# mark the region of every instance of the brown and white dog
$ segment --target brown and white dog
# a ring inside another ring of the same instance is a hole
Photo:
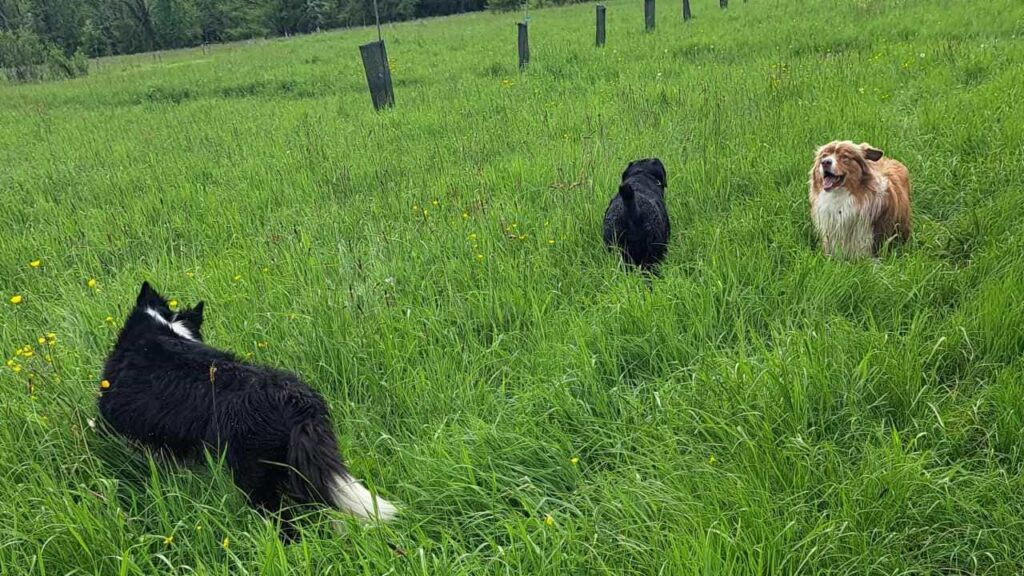
[[[850,258],[876,256],[887,241],[907,241],[911,235],[910,182],[907,168],[898,161],[883,157],[883,152],[866,143],[858,144],[848,141],[834,141],[818,149],[813,167],[810,172],[809,193],[811,217],[826,254]]]

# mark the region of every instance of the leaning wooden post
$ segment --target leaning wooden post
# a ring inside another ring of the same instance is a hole
[[[524,21],[517,24],[518,28],[518,46],[519,66],[520,70],[524,70],[530,60],[528,34],[528,23]]]
[[[683,18],[685,22],[691,19],[691,15],[690,2],[689,0],[682,0],[682,4]]]
[[[651,31],[655,29],[655,0],[644,0],[645,25],[646,31]]]
[[[600,47],[604,46],[606,37],[606,6],[598,4],[596,7],[596,46]]]

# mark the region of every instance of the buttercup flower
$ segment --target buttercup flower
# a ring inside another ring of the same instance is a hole
[[[579,460],[579,458],[575,456],[570,459],[570,463],[575,466],[576,465],[578,464]]]
[[[555,522],[553,517],[549,514],[544,518],[544,523],[548,526],[554,526]]]
[[[43,345],[47,342],[46,341],[45,337],[41,337],[37,338],[37,342],[39,345]]]
[[[171,300],[168,302],[168,306],[172,311],[177,310],[178,306],[178,304],[177,300]]]
[[[51,345],[55,344],[57,340],[57,337],[55,333],[50,332],[45,335],[46,342]]]
[[[173,544],[174,539],[173,535],[168,536],[164,537],[163,541],[164,545],[165,545],[169,546]]]
[[[225,537],[222,542],[222,548],[227,549],[229,546],[230,541],[228,537],[225,536]]]
[[[95,289],[98,283],[96,279],[92,278],[90,278],[87,282],[87,287]]]
[[[100,387],[102,390],[106,390],[110,388],[111,384],[108,380],[105,379],[100,382]]]
[[[23,301],[23,297],[19,294],[18,294],[11,296],[9,300],[11,304],[15,305],[19,304]]]
[[[233,281],[237,282],[241,280],[242,278],[242,276],[240,275],[236,275],[233,277]]]
[[[33,268],[39,268],[41,265],[41,260],[37,259],[30,262],[29,261],[29,266]]]

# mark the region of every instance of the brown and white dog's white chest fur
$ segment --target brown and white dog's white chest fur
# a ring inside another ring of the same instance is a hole
[[[874,222],[876,214],[883,209],[886,202],[887,183],[882,179],[876,197],[863,201],[845,188],[841,188],[821,193],[811,207],[811,216],[822,242],[824,251],[830,255],[839,253],[848,258],[860,258],[873,256],[876,236]]]
[[[811,217],[825,253],[850,258],[876,257],[881,247],[889,240],[906,241],[910,234],[909,179],[906,168],[897,161],[882,157],[882,152],[866,144],[856,145],[851,142],[833,142],[819,149],[810,176],[810,193]]]

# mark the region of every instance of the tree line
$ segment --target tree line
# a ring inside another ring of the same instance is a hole
[[[307,33],[324,29],[372,24],[375,20],[373,0],[0,0],[0,70],[15,81],[70,77],[87,73],[88,58],[185,47],[259,37],[278,36]],[[523,0],[377,0],[382,23],[486,9],[507,10],[521,8]],[[582,0],[530,0],[532,5],[560,4]]]

